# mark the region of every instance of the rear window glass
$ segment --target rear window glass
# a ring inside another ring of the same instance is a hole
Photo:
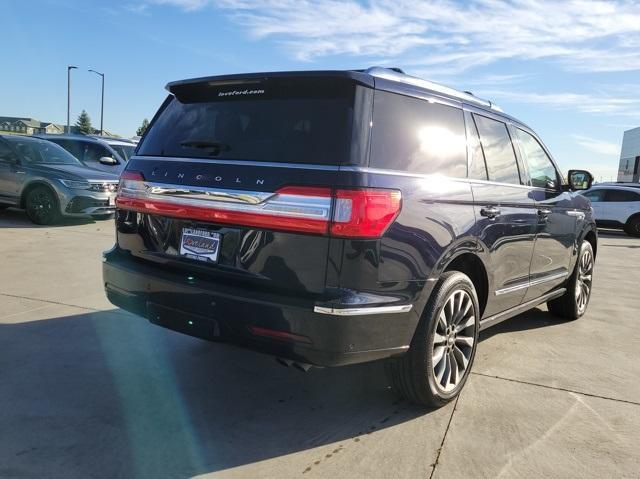
[[[268,78],[247,83],[219,84],[215,82],[181,86],[176,90],[176,95],[155,121],[139,148],[138,155],[243,160],[270,162],[324,164],[344,164],[349,162],[354,113],[355,83],[346,79],[335,78],[313,79],[298,78],[278,79]]]
[[[607,190],[606,201],[611,202],[635,202],[640,201],[640,195],[636,193],[631,191],[621,190]]]
[[[464,117],[461,109],[420,99],[382,91],[376,91],[374,100],[373,129],[371,144],[371,167],[425,174],[441,174],[447,176],[463,178],[467,177],[467,159]]]

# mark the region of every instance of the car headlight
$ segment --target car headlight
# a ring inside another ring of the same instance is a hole
[[[77,181],[73,180],[59,179],[59,180],[62,184],[68,188],[73,189],[88,189],[90,188],[90,184],[88,182],[84,181]]]

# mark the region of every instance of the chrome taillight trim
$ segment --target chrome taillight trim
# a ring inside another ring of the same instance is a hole
[[[179,206],[209,208],[226,211],[279,216],[285,217],[329,221],[331,217],[332,203],[332,198],[328,196],[317,196],[282,193],[219,189],[166,184],[132,180],[122,180],[119,192],[119,197],[150,201],[155,201]]]

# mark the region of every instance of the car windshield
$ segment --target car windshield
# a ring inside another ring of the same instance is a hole
[[[128,161],[133,154],[135,150],[135,145],[110,144],[110,146],[123,160]]]
[[[82,166],[81,162],[61,147],[51,142],[44,140],[39,140],[30,138],[16,137],[6,138],[11,144],[18,154],[21,160],[27,164],[46,164],[67,165]]]

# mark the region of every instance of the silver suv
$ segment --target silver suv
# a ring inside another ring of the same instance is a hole
[[[0,135],[0,209],[14,206],[26,209],[29,218],[36,224],[53,224],[62,216],[90,216],[96,219],[107,218],[115,212],[114,202],[118,179],[116,175],[89,168],[61,147],[48,141],[31,137],[8,135]]]

